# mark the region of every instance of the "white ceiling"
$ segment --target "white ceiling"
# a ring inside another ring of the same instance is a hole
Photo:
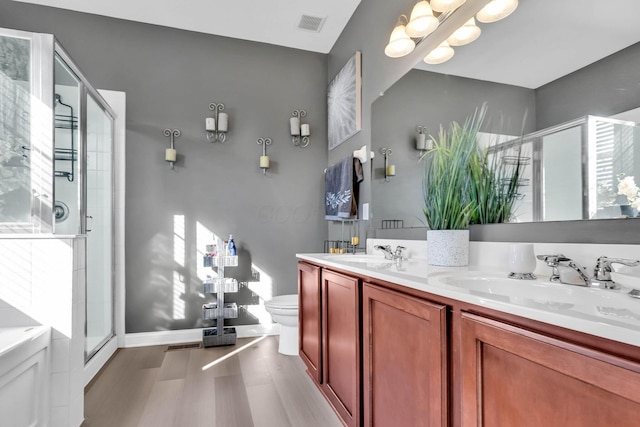
[[[361,0],[175,0],[14,0],[25,2],[146,23],[223,36],[266,43],[322,53],[329,52]],[[325,18],[319,33],[297,28],[303,15]]]
[[[420,69],[532,88],[536,88],[640,41],[640,0],[520,0],[518,9],[508,18],[493,24],[481,24],[482,36],[470,45],[457,48],[453,60],[437,66],[417,65]],[[361,0],[172,0],[15,0],[20,1],[176,28],[278,45],[322,53],[328,53]],[[326,18],[319,33],[297,29],[302,14]]]
[[[469,45],[456,48],[454,57],[446,63],[434,66],[422,62],[416,67],[425,70],[531,88],[537,88],[640,41],[640,26],[638,22],[640,15],[640,0],[520,0],[518,9],[511,15],[503,20],[492,24],[478,24],[482,30],[481,37]]]

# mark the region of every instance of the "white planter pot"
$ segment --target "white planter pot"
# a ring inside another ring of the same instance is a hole
[[[469,262],[469,230],[427,230],[427,242],[428,264],[438,266],[467,266]]]

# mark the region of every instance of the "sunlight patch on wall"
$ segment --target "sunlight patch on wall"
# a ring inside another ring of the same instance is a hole
[[[173,271],[173,319],[176,320],[181,319],[185,319],[185,285],[183,279],[178,271]]]
[[[218,276],[215,270],[209,267],[204,267],[203,262],[204,254],[205,256],[206,245],[212,244],[221,239],[207,227],[197,220],[196,225],[196,255],[197,275],[200,280],[204,281],[209,276],[215,278]]]
[[[264,301],[270,300],[273,296],[273,282],[272,277],[265,272],[265,271],[255,264],[252,264],[252,269],[254,280],[250,281],[248,284],[249,289],[260,297]]]
[[[186,251],[185,240],[185,215],[174,215],[173,220],[173,253],[174,262],[181,267],[185,266]],[[173,291],[173,311],[172,316],[174,320],[185,319],[185,288],[184,279],[180,272],[174,270],[172,283]]]
[[[174,260],[179,266],[184,267],[185,265],[185,219],[184,215],[174,215],[173,226],[173,244]]]
[[[270,300],[273,296],[273,278],[262,269],[255,264],[252,264],[252,272],[253,280],[248,283],[248,288],[260,297],[260,305],[250,305],[246,307],[247,311],[252,315],[257,318],[260,324],[265,325],[272,324],[273,322],[270,314],[266,310],[263,302]]]

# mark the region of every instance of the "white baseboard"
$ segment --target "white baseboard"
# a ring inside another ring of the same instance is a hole
[[[190,329],[139,333],[133,333],[125,334],[124,347],[133,347],[174,344],[180,343],[201,341],[202,337],[202,328]],[[275,335],[279,334],[279,324],[274,324],[264,325],[240,325],[235,327],[238,338],[253,337],[264,335]]]
[[[114,337],[106,343],[84,366],[84,386],[86,386],[108,361],[118,348],[118,339]]]

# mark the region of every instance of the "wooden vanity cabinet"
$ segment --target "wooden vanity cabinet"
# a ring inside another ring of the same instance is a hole
[[[521,427],[569,427],[573,426],[606,427],[628,427],[640,425],[640,364],[589,348],[559,340],[505,323],[472,314],[463,313],[461,323],[462,363],[462,426]]]
[[[354,427],[360,426],[361,419],[360,390],[360,328],[359,279],[328,270],[323,269],[321,274],[322,280],[322,380],[321,389],[346,426]]]
[[[447,409],[447,350],[446,307],[364,282],[362,295],[363,325],[363,417],[365,426],[446,426],[448,422]]]
[[[321,283],[321,268],[317,266],[305,263],[299,262],[298,267],[299,322],[299,354],[306,366],[309,374],[316,383],[320,384],[322,380],[322,316]]]

